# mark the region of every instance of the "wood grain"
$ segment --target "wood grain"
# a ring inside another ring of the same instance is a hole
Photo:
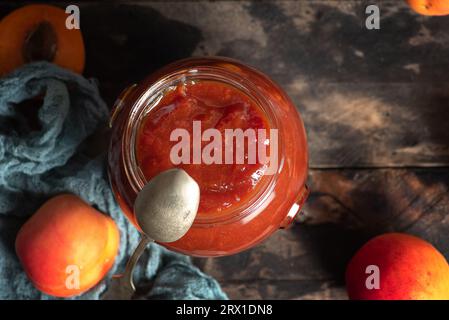
[[[108,5],[94,1],[79,1],[82,19],[81,28],[85,39],[87,55],[86,75],[98,78],[105,99],[111,105],[121,90],[131,83],[139,81],[156,69],[174,60],[194,55],[223,55],[239,59],[260,69],[275,79],[289,93],[303,116],[308,133],[310,149],[310,164],[312,168],[367,167],[449,166],[449,131],[445,129],[449,120],[449,60],[449,35],[444,30],[449,30],[449,17],[431,18],[418,16],[402,1],[376,1],[381,10],[381,30],[369,30],[365,28],[365,9],[369,1],[302,0],[298,1],[216,1],[133,2],[115,1]],[[0,11],[3,15],[21,3],[3,4]]]
[[[234,256],[215,259],[193,259],[200,268],[217,278],[231,298],[318,299],[346,299],[343,277],[347,261],[360,246],[371,237],[384,232],[401,231],[418,235],[430,241],[449,259],[449,129],[449,17],[422,17],[412,12],[403,1],[326,0],[272,1],[121,1],[107,3],[96,1],[54,2],[60,6],[76,3],[81,7],[81,28],[85,38],[87,54],[86,76],[98,78],[103,97],[111,105],[122,89],[170,61],[194,55],[222,55],[239,59],[260,69],[277,81],[290,95],[301,113],[306,125],[310,150],[310,184],[312,192],[304,211],[291,229],[279,232],[258,247]],[[381,29],[368,31],[365,27],[365,6],[375,3],[380,6],[381,14]],[[17,1],[0,3],[0,17],[24,3]]]
[[[417,235],[431,242],[449,259],[448,231],[449,227],[449,171],[444,169],[378,169],[368,170],[340,169],[338,170],[310,170],[310,186],[313,191],[301,215],[290,229],[278,231],[265,242],[253,249],[234,256],[211,259],[195,259],[195,263],[206,272],[212,275],[225,285],[227,291],[233,298],[276,298],[341,299],[346,298],[344,291],[344,274],[347,263],[358,248],[375,235],[387,232],[404,232]]]

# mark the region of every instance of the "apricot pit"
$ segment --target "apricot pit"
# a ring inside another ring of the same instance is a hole
[[[85,65],[85,54],[84,43],[80,29],[66,29],[66,20],[68,16],[63,9],[54,6],[46,5],[27,5],[12,12],[0,21],[0,75],[4,75],[24,64],[36,61],[46,61],[54,63],[62,67],[73,71],[77,73],[82,73]]]

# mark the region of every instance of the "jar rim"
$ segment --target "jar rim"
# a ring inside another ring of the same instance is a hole
[[[125,124],[124,138],[122,147],[124,158],[125,171],[132,188],[137,194],[143,188],[147,181],[138,163],[136,153],[136,143],[139,129],[145,116],[154,109],[169,89],[181,82],[188,82],[194,80],[220,81],[232,86],[245,94],[256,103],[267,118],[270,128],[279,128],[281,124],[276,114],[276,108],[269,99],[265,97],[254,82],[244,77],[231,69],[220,66],[203,64],[199,60],[200,64],[187,66],[178,69],[154,80],[150,85],[143,85],[143,91],[135,98],[130,110],[130,114]],[[284,164],[284,146],[282,142],[282,137],[278,137],[278,164],[277,171],[271,175],[264,175],[259,183],[264,183],[243,204],[236,206],[230,210],[225,210],[225,214],[210,217],[197,215],[192,227],[210,227],[211,225],[233,223],[240,220],[249,219],[260,212],[271,195]],[[226,64],[234,62],[227,60]]]

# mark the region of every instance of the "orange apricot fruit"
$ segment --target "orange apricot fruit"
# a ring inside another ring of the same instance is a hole
[[[85,63],[85,50],[82,35],[80,29],[66,29],[66,20],[68,16],[63,9],[54,6],[39,4],[33,4],[19,8],[3,18],[0,22],[0,75],[4,75],[24,64],[35,61],[48,61],[56,64],[62,67],[81,74],[83,71]]]
[[[449,0],[407,0],[408,3],[413,10],[422,15],[433,16],[438,16],[449,15]]]
[[[47,201],[38,210],[22,227],[19,231],[15,241],[16,252],[28,277],[37,289],[49,295],[60,297],[67,297],[79,295],[96,285],[106,274],[112,266],[118,251],[119,243],[119,231],[114,221],[109,217],[101,213],[76,196],[69,194],[62,194]]]
[[[449,299],[449,266],[444,256],[434,247],[429,243],[417,237],[399,233],[388,233],[372,239],[359,249],[348,265],[346,271],[346,285],[349,298],[357,300],[444,300]],[[372,276],[378,276],[378,286],[374,287],[375,282],[371,282]],[[374,265],[379,273],[374,274],[374,269],[370,270]]]

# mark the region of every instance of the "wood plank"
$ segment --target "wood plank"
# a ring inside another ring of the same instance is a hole
[[[223,289],[231,299],[255,299],[302,300],[343,300],[347,299],[346,291],[341,287],[335,287],[332,283],[321,281],[300,281],[296,280],[282,281],[274,281],[261,280],[257,281],[247,281],[227,282],[221,285]]]
[[[347,228],[362,231],[366,236],[399,230],[416,234],[435,244],[449,259],[449,240],[448,236],[449,224],[449,169],[414,169],[348,170],[311,170],[310,183],[313,191],[304,209],[305,214],[298,219],[308,225],[316,225],[332,223],[343,225]]]
[[[420,84],[416,83],[393,83],[387,84],[369,83],[303,84],[299,92],[295,92],[292,96],[299,103],[308,133],[308,139],[310,150],[310,168],[379,167],[424,167],[449,166],[449,133],[447,129],[449,121],[449,82],[441,84],[437,83]]]
[[[82,21],[81,27],[85,38],[87,54],[86,76],[98,77],[104,98],[111,104],[122,89],[132,82],[139,81],[154,70],[171,61],[193,55],[223,55],[236,58],[255,66],[273,77],[288,92],[303,115],[308,132],[312,168],[369,167],[449,166],[449,131],[445,129],[449,120],[449,43],[448,35],[449,17],[431,18],[415,15],[403,1],[377,1],[381,9],[381,29],[368,31],[364,26],[366,16],[364,10],[369,1],[303,1],[274,2],[238,1],[163,2],[139,1],[135,2],[117,1],[108,6],[95,2],[80,2]],[[2,5],[1,13],[5,13],[21,3]]]
[[[218,258],[194,259],[195,263],[203,270],[217,278],[232,297],[239,298],[322,298],[344,298],[344,274],[347,263],[359,247],[373,236],[387,232],[405,232],[417,235],[433,243],[449,259],[449,240],[448,236],[449,224],[449,171],[441,169],[418,169],[412,170],[384,169],[382,170],[311,170],[310,179],[312,193],[301,215],[290,229],[278,231],[265,242],[252,249],[233,256]]]
[[[381,30],[368,31],[364,26],[366,15],[364,11],[370,1],[288,1],[277,3],[240,2],[236,3],[202,3],[191,6],[175,3],[169,7],[160,3],[150,4],[165,16],[194,26],[201,30],[203,38],[193,54],[227,55],[247,62],[270,74],[289,93],[303,116],[308,133],[310,150],[310,164],[312,168],[368,167],[449,166],[449,133],[446,129],[449,119],[449,63],[446,58],[449,53],[449,39],[444,31],[449,27],[449,16],[439,19],[422,17],[413,13],[403,1],[375,1],[381,8]],[[199,12],[204,13],[205,18],[192,20]],[[216,15],[220,15],[222,23],[215,23]]]

